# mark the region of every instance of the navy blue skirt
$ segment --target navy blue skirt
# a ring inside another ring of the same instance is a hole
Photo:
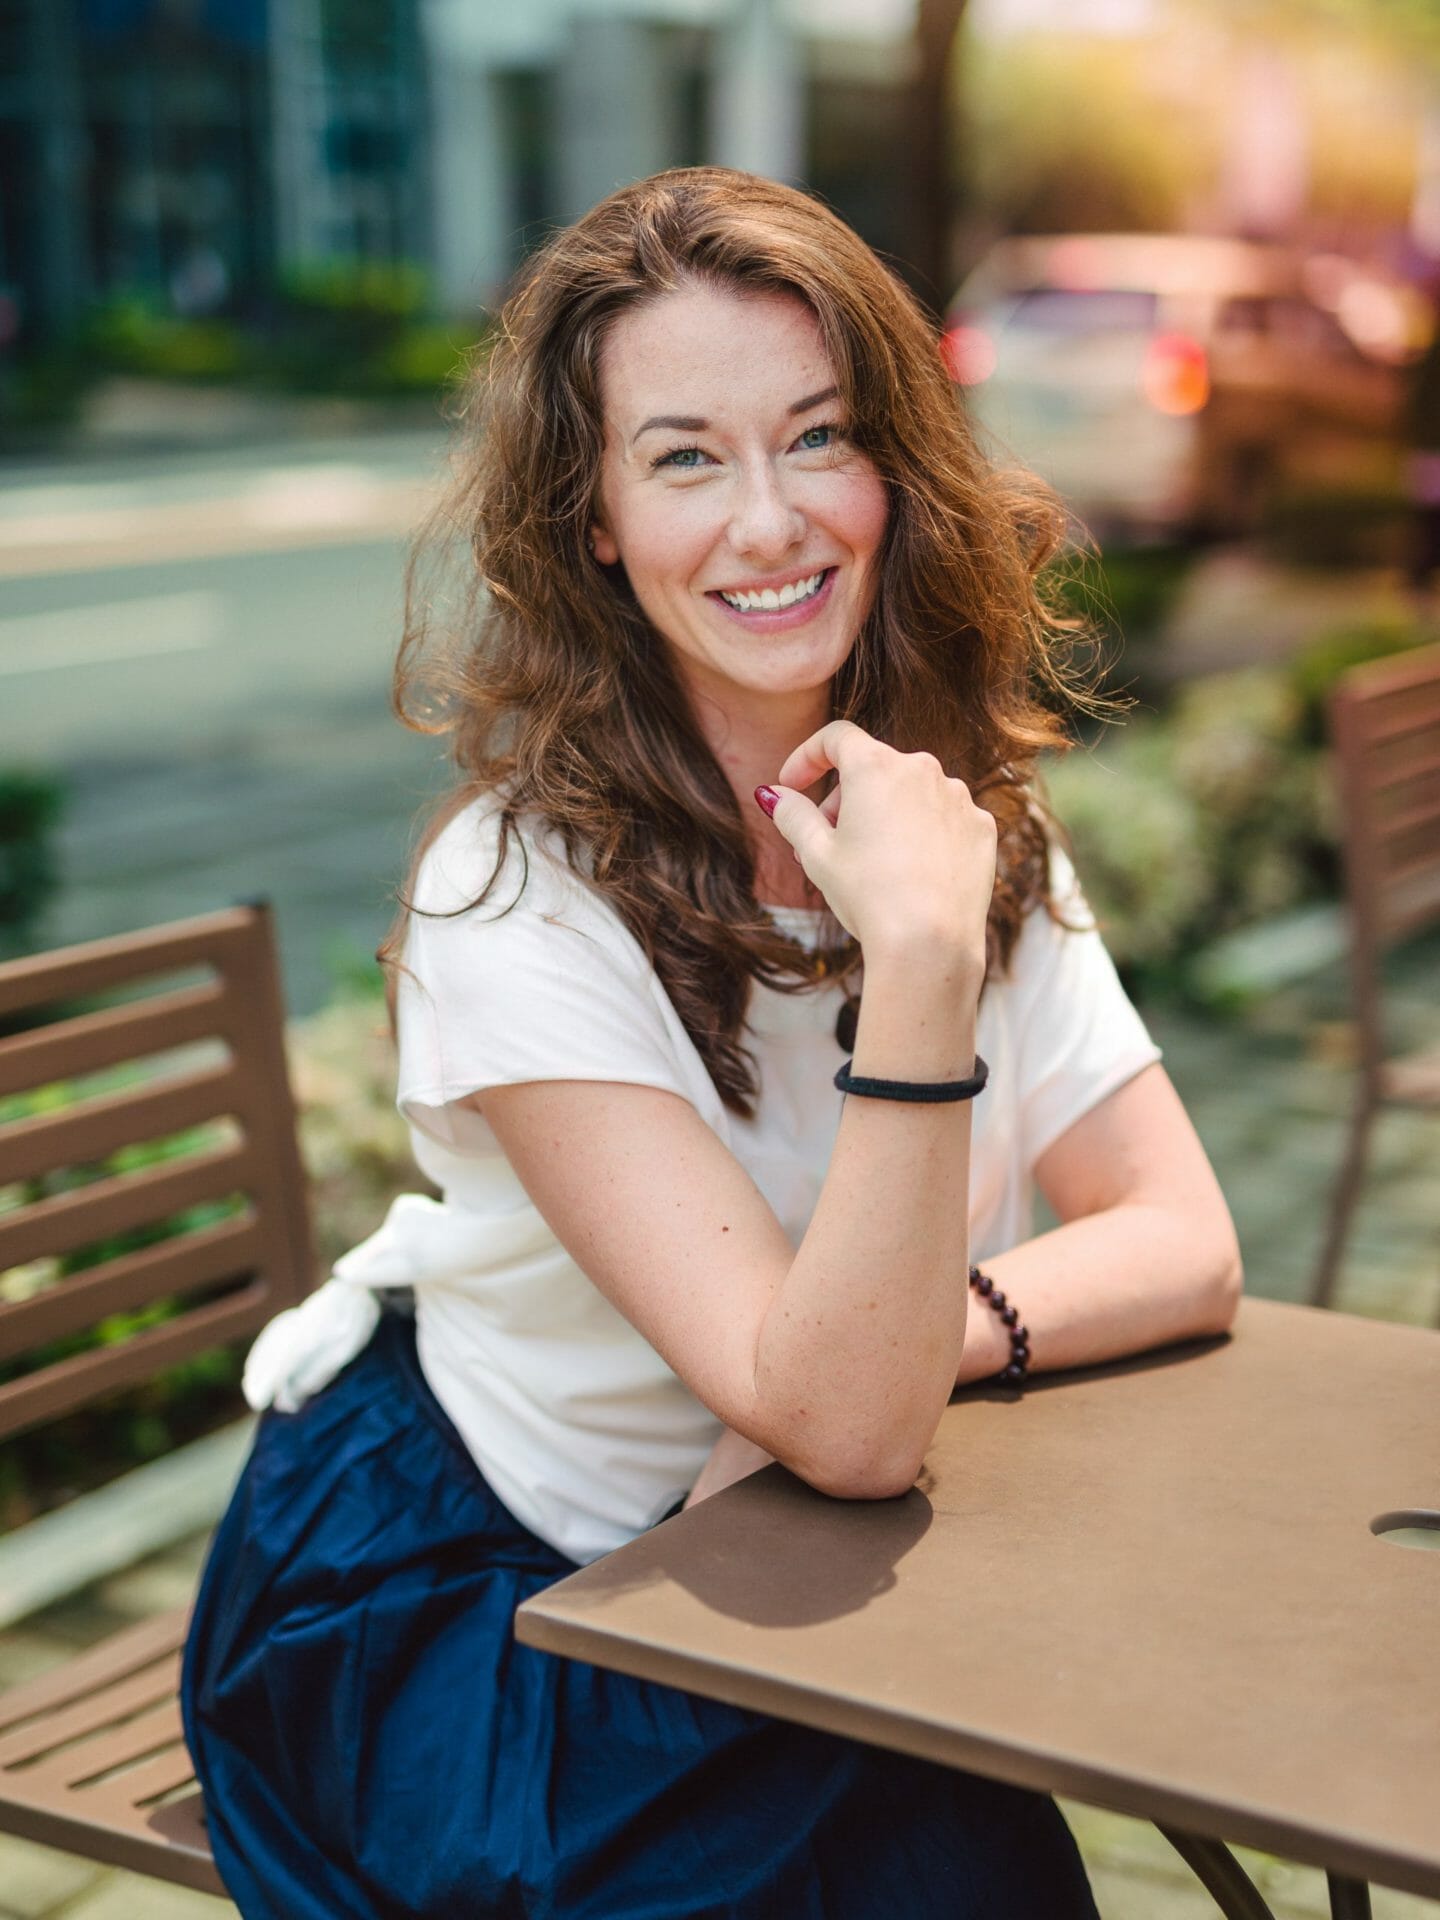
[[[520,1524],[495,1497],[423,1378],[409,1321],[387,1315],[368,1349],[298,1415],[267,1415],[204,1572],[184,1665],[181,1702],[221,1875],[246,1920],[808,1920],[1097,1920],[1072,1836],[1050,1799],[522,1647],[512,1637],[518,1603],[574,1567]]]

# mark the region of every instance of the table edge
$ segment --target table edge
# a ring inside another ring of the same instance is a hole
[[[951,1726],[943,1727],[914,1715],[752,1672],[734,1662],[700,1657],[546,1613],[547,1598],[568,1583],[563,1581],[523,1601],[513,1620],[516,1641],[538,1651],[576,1660],[741,1707],[1037,1791],[1059,1795],[1186,1832],[1279,1855],[1302,1864],[1440,1901],[1440,1861],[1387,1848],[1361,1835],[1341,1833],[1146,1780],[1085,1761]]]

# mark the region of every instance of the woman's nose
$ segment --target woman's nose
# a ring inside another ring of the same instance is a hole
[[[731,523],[730,538],[736,552],[755,559],[773,560],[781,558],[804,539],[806,528],[805,516],[786,494],[780,475],[767,463],[742,475]]]

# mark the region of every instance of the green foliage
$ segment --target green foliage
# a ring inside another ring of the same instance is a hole
[[[395,1060],[388,1016],[383,1000],[369,984],[359,993],[342,988],[332,1004],[291,1031],[290,1070],[298,1107],[301,1147],[307,1173],[317,1246],[322,1264],[330,1263],[374,1231],[394,1195],[422,1184],[411,1155],[408,1130],[395,1109],[394,1095]]]
[[[404,263],[335,260],[296,271],[285,282],[270,353],[272,372],[285,384],[304,391],[388,394],[437,391],[453,373],[473,341],[425,320],[430,292],[421,269]]]
[[[1126,680],[1136,664],[1135,654],[1143,655],[1158,636],[1194,564],[1193,550],[1179,545],[1155,545],[1129,548],[1111,547],[1102,554],[1092,552],[1067,555],[1054,572],[1054,590],[1063,607],[1096,628],[1108,653],[1121,645],[1129,656],[1119,677]]]
[[[85,346],[96,363],[108,370],[164,379],[187,380],[232,380],[253,370],[253,353],[242,331],[229,320],[184,318],[165,312],[151,300],[129,295],[95,310],[85,330]]]
[[[1399,617],[1335,628],[1294,660],[1290,670],[1290,682],[1299,705],[1298,735],[1308,745],[1321,746],[1326,738],[1328,703],[1338,679],[1351,668],[1390,656],[1434,637]]]
[[[340,935],[328,940],[325,949],[326,970],[333,987],[332,1000],[345,1005],[358,1003],[373,1011],[378,1009],[382,1017],[386,988],[385,975],[373,952],[353,939]]]
[[[17,950],[24,942],[58,883],[53,837],[63,808],[63,789],[57,778],[37,772],[17,770],[0,773],[0,953]]]
[[[1144,714],[1052,767],[1046,779],[1051,803],[1073,837],[1081,877],[1112,952],[1130,977],[1146,988],[1185,989],[1191,960],[1209,941],[1310,901],[1333,897],[1338,885],[1338,830],[1330,795],[1323,712],[1331,687],[1346,668],[1429,637],[1400,623],[1333,631],[1286,665],[1209,676],[1182,687],[1164,714]]]
[[[52,343],[4,369],[0,382],[0,428],[11,434],[43,433],[74,423],[86,398],[105,371],[77,341]]]
[[[150,380],[251,386],[325,395],[387,398],[438,396],[462,369],[482,329],[442,325],[431,317],[431,292],[422,269],[405,263],[338,260],[298,270],[285,281],[263,326],[225,318],[180,318],[149,297],[127,294],[95,309],[75,336],[9,368],[0,391],[0,422],[12,429],[51,428],[72,422],[95,385],[109,376],[122,375]]]
[[[1172,983],[1177,959],[1177,931],[1195,925],[1215,891],[1215,862],[1196,805],[1169,777],[1166,739],[1157,721],[1137,718],[1113,734],[1107,734],[1091,752],[1075,752],[1048,771],[1047,782],[1051,804],[1072,837],[1082,882],[1114,958],[1127,974],[1151,985]]]

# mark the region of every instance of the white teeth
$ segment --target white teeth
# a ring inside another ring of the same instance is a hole
[[[826,576],[826,569],[807,578],[787,585],[778,590],[768,589],[756,591],[722,592],[720,597],[737,610],[751,611],[784,609],[811,596],[818,591]]]

